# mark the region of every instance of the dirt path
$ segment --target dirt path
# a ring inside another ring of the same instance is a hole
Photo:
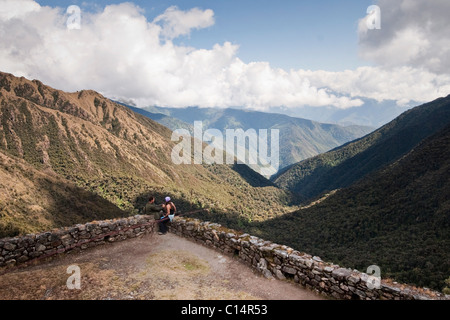
[[[213,300],[219,299],[238,300],[254,299],[271,300],[315,300],[323,298],[310,291],[303,289],[299,286],[285,281],[269,280],[256,273],[237,259],[172,234],[162,236],[150,235],[95,248],[79,253],[70,254],[36,266],[29,267],[23,270],[0,276],[0,299],[120,299]],[[71,265],[80,266],[81,282],[81,290],[68,290],[66,283],[70,276],[66,269]]]

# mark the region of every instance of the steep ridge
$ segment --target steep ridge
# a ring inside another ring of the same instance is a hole
[[[338,191],[314,205],[284,216],[260,223],[255,223],[247,228],[250,233],[262,234],[265,238],[290,245],[327,260],[363,271],[369,266],[374,264],[380,266],[383,276],[392,277],[398,281],[443,290],[444,282],[450,275],[450,189],[450,124],[443,129],[423,141],[400,159],[348,187]],[[446,106],[447,99],[442,99],[430,105],[430,109],[439,110],[439,106]]]
[[[299,195],[304,199],[314,198],[325,192],[348,186],[362,178],[366,175],[389,164],[398,159],[413,149],[421,141],[437,132],[450,123],[450,96],[410,109],[391,122],[370,134],[362,138],[346,144],[333,150],[298,163],[284,170],[272,179],[277,185],[285,189],[290,190]]]
[[[262,129],[276,129],[280,130],[280,168],[286,167],[292,164],[330,150],[347,142],[368,134],[374,128],[354,125],[345,127],[338,125],[321,123],[305,119],[297,118],[281,114],[242,110],[229,108],[225,109],[191,107],[178,109],[174,108],[149,107],[144,109],[151,112],[147,116],[167,126],[173,130],[180,128],[180,123],[173,122],[169,123],[163,115],[167,117],[180,119],[185,123],[193,125],[194,121],[202,121],[205,129],[212,128],[220,130],[241,128],[244,130],[253,129],[257,130]]]
[[[93,91],[85,90],[79,92],[67,93],[46,86],[37,80],[31,81],[0,72],[0,151],[7,157],[24,161],[38,171],[48,173],[105,199],[128,214],[137,214],[150,193],[161,199],[166,195],[172,195],[181,209],[208,207],[215,211],[245,214],[247,219],[258,220],[288,211],[289,194],[275,187],[266,179],[239,166],[213,165],[173,165],[170,153],[175,143],[171,141],[171,130],[116,103]],[[16,220],[11,218],[12,213],[30,218],[29,212],[21,204],[23,199],[14,197],[11,191],[2,201],[2,207],[10,209],[1,211],[1,221],[9,221],[14,224]],[[8,230],[16,230],[12,233],[43,230],[30,221],[30,226],[8,224]],[[39,226],[59,226],[64,222],[48,219]],[[29,194],[32,202],[44,201],[36,199],[34,194]],[[67,197],[59,200],[65,204]],[[245,203],[239,200],[248,197]],[[71,214],[77,215],[75,208]],[[6,174],[4,179],[10,179]],[[51,196],[46,201],[51,202]],[[268,208],[268,202],[273,204]]]

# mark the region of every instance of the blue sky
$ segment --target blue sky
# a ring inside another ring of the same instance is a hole
[[[169,7],[176,4],[181,10],[188,10],[194,7],[213,10],[215,14],[215,24],[210,27],[192,32],[189,37],[185,36],[175,41],[192,47],[208,49],[217,43],[229,42],[239,45],[238,57],[247,63],[254,61],[268,61],[273,67],[286,69],[301,69],[340,71],[370,64],[370,62],[360,59],[358,55],[358,44],[357,27],[358,19],[363,18],[369,5],[373,4],[373,0],[322,0],[318,1],[306,0],[245,0],[241,1],[229,0],[189,0],[167,1],[161,0],[131,1],[145,10],[145,16],[151,21]],[[101,10],[107,5],[125,2],[120,0],[96,1],[70,0],[37,0],[40,5],[58,6],[63,8],[73,4],[80,6],[82,10],[92,11]]]
[[[323,108],[324,112],[363,107],[368,100],[380,103],[388,101],[401,107],[432,100],[450,94],[450,0],[410,0],[406,1],[378,0],[290,0],[279,1],[259,0],[187,0],[167,1],[161,0],[125,2],[117,0],[2,0],[0,13],[0,70],[33,79],[38,79],[51,86],[70,92],[85,89],[95,90],[110,98],[128,102],[140,107],[152,105],[174,107],[196,106],[225,108],[234,107],[263,111],[278,110],[296,112],[304,107]],[[66,10],[71,4],[81,7],[81,28],[68,28],[70,17]],[[381,29],[372,30],[367,9],[375,3],[381,10]]]

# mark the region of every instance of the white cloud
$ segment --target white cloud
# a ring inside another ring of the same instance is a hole
[[[210,49],[197,49],[175,44],[172,40],[179,36],[189,35],[192,30],[213,26],[214,22],[214,12],[195,8],[187,11],[182,11],[175,7],[170,7],[153,21],[148,21],[140,8],[131,3],[107,6],[100,12],[89,14],[83,11],[80,30],[70,30],[66,28],[67,15],[65,10],[40,6],[32,0],[3,0],[6,6],[0,6],[0,70],[41,80],[57,88],[69,91],[85,89],[94,89],[111,98],[133,99],[138,106],[153,105],[180,107],[194,105],[202,107],[221,107],[240,106],[262,110],[278,106],[292,108],[305,105],[312,106],[333,106],[339,108],[359,106],[364,102],[357,97],[367,97],[379,100],[395,99],[402,103],[412,100],[425,102],[449,93],[450,78],[444,74],[437,75],[433,72],[410,66],[367,67],[341,72],[295,70],[287,71],[271,67],[269,63],[263,62],[245,63],[238,58],[238,46],[227,42],[215,45]],[[417,60],[432,43],[427,35],[414,38],[407,28],[402,36],[403,41],[391,46],[387,50],[391,56],[399,55],[409,41],[415,41],[409,60]],[[374,59],[381,59],[381,55],[374,54]]]
[[[195,8],[185,12],[180,10],[175,6],[170,6],[165,12],[154,19],[153,23],[162,23],[163,27],[161,35],[169,39],[174,39],[181,35],[189,35],[192,29],[200,29],[209,27],[214,24],[214,13],[211,9],[202,10]]]
[[[181,35],[188,35],[191,30],[211,26],[214,22],[214,13],[210,10],[191,9],[185,12],[171,6],[152,22],[147,21],[140,8],[130,3],[107,6],[103,11],[96,14],[83,14],[81,30],[67,30],[65,24],[67,17],[64,11],[39,6],[31,0],[22,0],[31,10],[0,21],[2,44],[0,51],[0,66],[2,70],[30,77],[35,77],[64,90],[95,89],[110,97],[134,99],[141,106],[150,104],[179,107],[191,105],[224,107],[233,106],[244,106],[263,110],[271,106],[332,105],[343,108],[362,104],[360,100],[337,96],[324,89],[318,89],[310,85],[308,79],[299,77],[297,73],[272,68],[268,63],[261,62],[245,64],[237,56],[238,46],[227,42],[207,50],[176,45],[170,40]],[[167,41],[161,41],[162,36]]]
[[[367,30],[365,18],[360,20],[358,31],[360,42],[360,53],[363,58],[374,61],[379,65],[386,67],[399,67],[406,66],[423,69],[438,74],[448,74],[450,69],[450,23],[448,17],[450,10],[450,0],[404,0],[400,1],[384,0],[379,0],[377,4],[381,10],[381,30]]]
[[[15,18],[23,18],[27,16],[30,12],[39,11],[40,9],[40,5],[34,1],[24,0],[2,0],[0,7],[0,20],[5,21]]]
[[[412,101],[421,102],[427,102],[446,95],[450,94],[450,75],[437,75],[426,70],[409,67],[384,68],[382,67],[361,67],[354,70],[349,70],[341,72],[315,71],[306,71],[302,70],[298,71],[301,77],[305,77],[310,79],[312,85],[318,87],[327,87],[332,90],[353,97],[363,97],[378,100],[376,101],[391,100],[396,100],[399,105],[406,105]]]

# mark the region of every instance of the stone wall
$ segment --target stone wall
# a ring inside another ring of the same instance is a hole
[[[247,234],[241,234],[229,229],[225,228],[218,224],[180,217],[176,217],[169,227],[170,232],[237,257],[266,277],[272,279],[289,279],[302,286],[326,296],[338,299],[362,299],[366,300],[379,299],[415,300],[430,299],[449,299],[449,296],[423,289],[389,282],[382,280],[380,288],[370,288],[370,276],[355,270],[347,269],[323,261],[318,257],[305,254],[283,245],[279,245]],[[61,254],[78,250],[83,250],[111,242],[120,241],[141,236],[155,231],[157,225],[151,216],[136,216],[134,217],[81,224],[48,232],[25,235],[27,236],[0,239],[0,268],[7,269]]]
[[[109,242],[120,241],[140,236],[144,234],[153,232],[155,229],[155,222],[152,216],[136,216],[135,217],[95,222],[84,224],[79,224],[72,227],[57,229],[50,232],[31,234],[21,237],[8,238],[0,239],[0,267],[5,267],[9,268],[21,264],[39,260],[59,254],[76,250],[82,250]]]
[[[325,262],[318,257],[305,254],[283,245],[279,245],[247,234],[239,234],[218,224],[191,219],[177,217],[171,224],[170,231],[180,236],[192,239],[205,245],[236,256],[268,278],[283,280],[287,278],[302,286],[326,296],[338,299],[350,299],[373,300],[381,299],[400,300],[450,299],[449,297],[437,292],[400,284],[390,281],[383,280],[374,285],[380,284],[374,288],[373,277],[355,270],[341,268],[340,266]]]

